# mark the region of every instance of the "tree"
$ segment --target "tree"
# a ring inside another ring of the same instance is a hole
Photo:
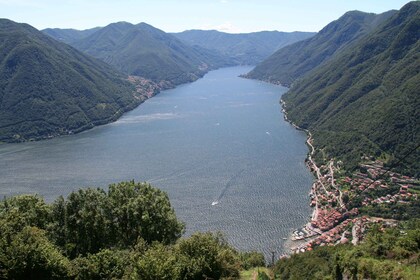
[[[35,227],[26,226],[22,230],[12,237],[8,243],[5,239],[0,241],[0,267],[2,268],[0,278],[11,279],[65,279],[69,278],[68,272],[69,266],[69,262],[51,242],[47,238],[45,231]]]
[[[239,277],[240,259],[239,261],[238,253],[229,246],[228,245],[225,239],[220,233],[216,234],[210,233],[195,233],[189,238],[180,240],[176,246],[178,251],[188,259],[188,263],[183,272],[183,279],[202,279],[206,277],[217,279],[224,277]]]
[[[104,248],[110,243],[108,238],[109,232],[109,219],[107,216],[106,210],[108,205],[107,197],[105,191],[100,189],[87,188],[89,189],[81,189],[76,192],[72,192],[68,197],[65,207],[66,207],[65,212],[66,213],[65,220],[59,223],[66,225],[67,235],[66,249],[68,250],[69,256],[74,257],[78,256],[80,254],[84,255],[88,253],[95,253]],[[62,202],[57,201],[55,206],[56,212],[57,213],[57,208],[63,207],[57,204]]]
[[[265,266],[265,262],[264,255],[261,253],[253,251],[254,252],[245,252],[240,254],[241,263],[242,268],[246,270],[250,269],[254,267],[258,267]]]
[[[158,189],[154,188],[149,184],[145,183],[137,183],[131,181],[110,185],[108,194],[109,198],[109,204],[111,208],[111,224],[112,230],[119,240],[114,241],[119,242],[124,246],[131,246],[135,245],[139,237],[143,238],[146,242],[150,244],[154,241],[170,244],[175,242],[182,234],[184,230],[184,224],[177,220],[174,210],[171,206],[169,199],[166,193]]]
[[[51,207],[45,203],[43,199],[37,195],[19,195],[9,198],[7,198],[0,202],[0,219],[4,223],[8,224],[9,228],[14,230],[12,232],[17,232],[21,230],[26,226],[35,226],[39,228],[45,229],[52,220],[52,214]]]
[[[129,270],[131,263],[131,258],[130,260],[131,253],[127,251],[104,249],[95,254],[89,254],[85,257],[79,257],[73,260],[72,261],[72,274],[76,280],[90,280],[115,279],[122,279],[126,270]]]
[[[150,280],[159,279],[163,280],[184,279],[189,279],[182,277],[182,272],[186,263],[189,261],[175,251],[172,246],[166,246],[160,243],[156,242],[138,259],[134,266],[133,272],[129,276],[130,279],[139,279]]]

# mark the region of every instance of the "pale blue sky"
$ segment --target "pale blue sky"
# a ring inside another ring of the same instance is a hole
[[[295,31],[318,31],[328,23],[338,18],[347,11],[356,10],[367,12],[379,13],[393,9],[398,9],[410,1],[404,0],[295,0],[290,1],[282,0],[139,0],[20,0],[0,0],[0,18],[7,18],[14,21],[27,23],[39,29],[50,27],[84,29],[100,26],[104,26],[112,22],[125,21],[133,23],[145,22],[167,32],[177,32],[189,29],[214,29],[232,33],[251,32],[264,30]]]

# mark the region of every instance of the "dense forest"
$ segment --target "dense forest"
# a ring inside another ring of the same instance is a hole
[[[45,203],[43,199],[36,195],[21,195],[4,199],[0,203],[0,279],[170,279],[239,278],[239,270],[264,265],[264,258],[262,254],[254,252],[240,253],[230,246],[221,233],[196,233],[189,237],[181,238],[185,225],[177,219],[166,193],[147,184],[130,181],[110,185],[108,190],[89,188],[70,193],[66,199],[60,197],[50,204]]]

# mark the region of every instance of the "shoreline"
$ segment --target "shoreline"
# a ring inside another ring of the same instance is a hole
[[[310,149],[305,160],[305,163],[309,161],[314,163],[312,159],[312,155],[314,154],[315,150],[314,146],[312,144],[312,135],[309,130],[301,128],[294,123],[288,119],[286,108],[285,109],[286,104],[284,100],[280,98],[280,102],[282,109],[284,120],[294,127],[295,129],[300,131],[304,131],[307,135],[306,144]],[[298,239],[294,238],[296,230],[290,234],[287,238],[283,245],[283,248],[285,252],[281,257],[287,257],[291,255],[296,247],[298,248],[307,243],[304,239]],[[311,195],[313,187],[319,179],[315,175],[314,177],[314,181],[308,194]],[[316,206],[312,211],[311,217],[316,216],[317,212]],[[305,164],[309,170],[312,175],[315,173],[313,172],[308,164]],[[303,229],[311,222],[309,221],[300,228]]]
[[[342,244],[348,243],[351,238],[357,242],[362,239],[368,221],[367,217],[351,219],[359,214],[357,208],[348,210],[342,200],[342,192],[335,186],[334,169],[334,162],[332,158],[328,162],[328,166],[318,166],[313,158],[315,150],[312,133],[307,129],[303,129],[288,119],[287,114],[285,101],[281,99],[282,111],[284,115],[284,119],[292,125],[297,130],[304,131],[307,135],[306,144],[310,149],[305,160],[307,168],[314,176],[314,181],[309,192],[309,196],[311,200],[310,207],[313,207],[312,213],[308,222],[301,227],[295,230],[284,244],[284,250],[289,252],[281,257],[287,257],[295,253],[302,253],[306,251],[311,251],[316,246],[320,246]],[[321,169],[327,169],[327,171],[322,172]],[[338,208],[334,203],[339,204]]]

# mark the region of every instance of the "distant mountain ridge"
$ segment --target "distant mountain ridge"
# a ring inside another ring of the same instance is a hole
[[[93,28],[84,30],[68,29],[53,28],[49,28],[41,30],[44,33],[56,39],[57,40],[67,44],[71,44],[75,41],[80,40],[92,34],[100,29],[102,27],[97,27]]]
[[[5,19],[0,19],[0,141],[7,142],[16,142],[53,137],[58,135],[73,133],[115,120],[125,112],[137,106],[144,98],[125,77],[108,65],[96,59],[86,55],[63,43],[58,42],[27,24],[21,24]]]
[[[116,22],[108,25],[97,30],[89,35],[77,40],[73,40],[69,43],[76,48],[113,66],[122,72],[130,75],[139,76],[152,80],[157,83],[162,83],[169,87],[184,83],[193,81],[205,74],[208,70],[220,67],[233,65],[232,60],[218,53],[197,47],[192,47],[182,42],[175,37],[145,23],[140,23],[135,25],[127,22]],[[48,33],[53,36],[60,33],[54,34]]]
[[[346,13],[341,17],[325,26],[319,33],[309,39],[303,40],[280,49],[257,66],[245,76],[249,78],[264,80],[270,82],[290,86],[293,82],[321,64],[330,60],[342,49],[346,47],[368,33],[391,16],[397,11],[390,11],[379,15],[355,11],[351,11]]]
[[[265,59],[279,49],[285,46],[314,36],[317,33],[311,32],[290,32],[268,31],[238,34],[233,34],[221,32],[214,30],[188,30],[180,33],[171,33],[175,36],[186,43],[217,51],[234,59],[237,64],[242,64],[255,65]]]
[[[353,43],[344,48],[327,62],[316,68],[300,78],[283,97],[289,119],[298,125],[309,130],[313,133],[315,144],[319,151],[317,159],[335,157],[342,160],[351,170],[366,156],[383,160],[390,166],[399,161],[399,171],[419,177],[420,163],[420,150],[418,146],[420,142],[420,97],[419,93],[420,83],[420,2],[415,1],[407,4],[399,11]]]

